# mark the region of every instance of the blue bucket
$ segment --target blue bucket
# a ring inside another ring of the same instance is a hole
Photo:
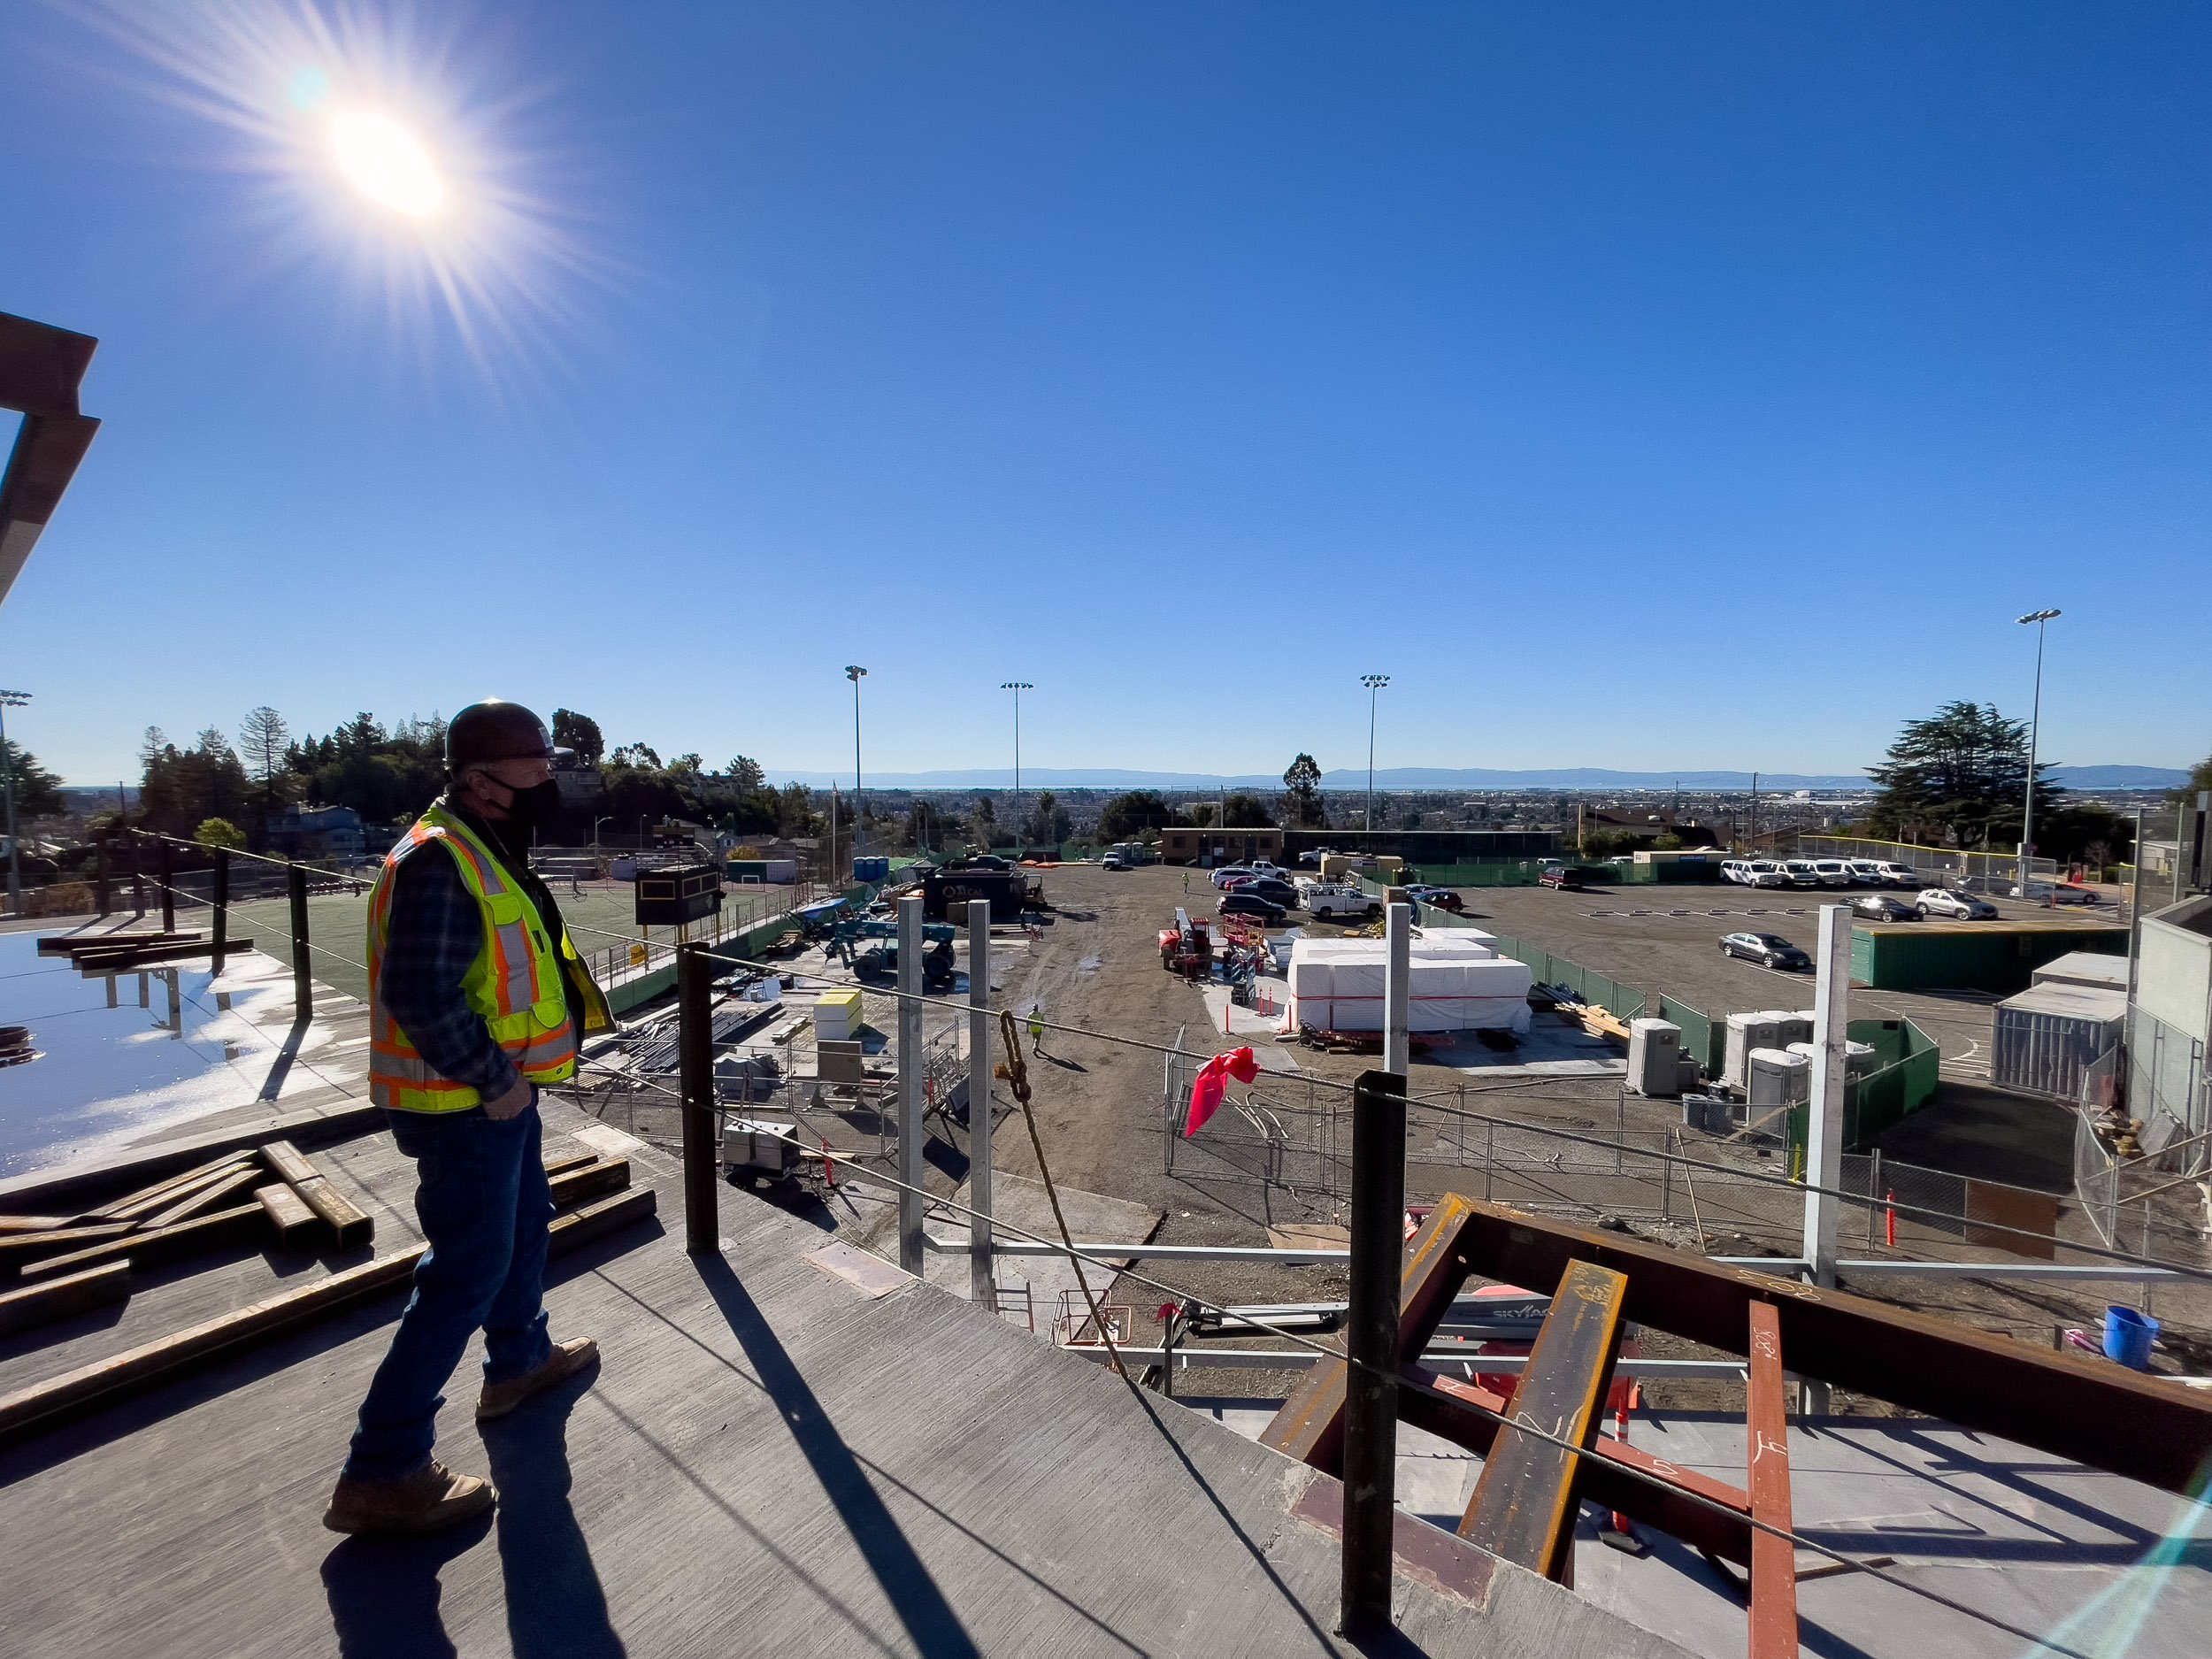
[[[2128,1307],[2115,1305],[2108,1307],[2102,1350],[2108,1358],[2137,1371],[2149,1371],[2153,1344],[2160,1328],[2159,1322]]]

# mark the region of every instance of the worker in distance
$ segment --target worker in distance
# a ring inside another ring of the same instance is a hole
[[[498,1417],[595,1363],[597,1345],[588,1336],[552,1342],[541,1297],[552,1205],[542,1160],[538,1090],[574,1077],[581,1037],[614,1028],[610,1008],[577,954],[551,894],[528,866],[532,832],[559,808],[549,734],[532,710],[491,699],[462,709],[446,732],[447,787],[387,856],[371,895],[368,914],[372,1099],[384,1108],[400,1148],[417,1164],[416,1213],[428,1248],[415,1269],[412,1294],[360,1409],[349,1455],[323,1521],[338,1532],[421,1532],[457,1524],[491,1508],[496,1496],[488,1480],[454,1472],[432,1455],[442,1394],[478,1328],[487,1342],[478,1421]]]

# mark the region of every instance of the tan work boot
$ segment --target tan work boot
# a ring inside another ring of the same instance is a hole
[[[490,1484],[483,1479],[457,1475],[434,1459],[415,1474],[388,1480],[340,1479],[322,1521],[327,1529],[344,1533],[419,1533],[434,1531],[462,1522],[491,1508],[496,1496]]]
[[[484,1386],[475,1413],[479,1422],[493,1419],[512,1411],[534,1394],[562,1382],[594,1362],[599,1355],[595,1340],[585,1336],[554,1345],[547,1359],[532,1371],[503,1382]]]

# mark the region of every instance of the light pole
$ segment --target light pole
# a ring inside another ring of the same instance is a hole
[[[2024,810],[2024,822],[2018,852],[2018,887],[2023,899],[2032,898],[2031,870],[2032,820],[2039,721],[2040,683],[2045,632],[2047,621],[2062,614],[2057,608],[2037,611],[2016,618],[2020,625],[2034,624],[2038,629],[2036,672],[2031,726],[2031,746]]]
[[[592,829],[593,839],[592,845],[595,861],[603,856],[600,834],[600,826],[605,823],[611,821],[611,814],[594,818]]]
[[[854,686],[855,705],[856,824],[853,851],[858,856],[864,843],[864,799],[862,785],[861,757],[861,704],[860,682],[869,672],[864,666],[848,664],[844,672]]]
[[[4,714],[0,712],[0,783],[4,783],[5,801],[5,826],[9,846],[7,885],[11,913],[19,912],[21,902],[12,758],[8,749],[4,729]],[[0,689],[0,709],[26,706],[31,699],[30,693]]]
[[[1002,683],[1001,688],[1014,692],[1014,795],[1018,804],[1020,790],[1019,759],[1020,726],[1019,710],[1020,693],[1035,687],[1029,682],[1010,681]]]
[[[1371,722],[1365,829],[1370,833],[1373,831],[1372,815],[1374,787],[1373,780],[1377,700],[1379,690],[1389,684],[1389,675],[1371,673],[1361,677],[1361,683],[1371,691]]]

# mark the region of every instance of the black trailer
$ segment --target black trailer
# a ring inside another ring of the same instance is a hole
[[[966,905],[977,899],[987,900],[991,907],[990,916],[993,922],[1018,922],[1025,911],[1039,908],[1042,902],[1041,880],[1033,880],[1019,870],[949,868],[931,871],[922,881],[926,916],[930,919],[959,922],[966,919]]]

